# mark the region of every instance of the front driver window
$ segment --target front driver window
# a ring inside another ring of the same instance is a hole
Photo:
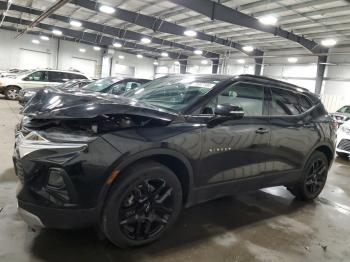
[[[202,110],[201,114],[214,114],[215,108],[217,105],[224,104],[229,104],[242,107],[244,112],[244,116],[263,116],[264,93],[264,89],[262,86],[245,83],[235,83],[222,92],[211,100]]]
[[[113,85],[109,92],[115,95],[119,95],[125,93],[127,84],[127,82],[120,82],[120,83]]]
[[[48,76],[47,71],[37,71],[29,75],[22,80],[26,81],[36,81],[47,82],[48,80]]]

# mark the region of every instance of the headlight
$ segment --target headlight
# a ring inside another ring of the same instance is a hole
[[[339,129],[340,131],[348,135],[350,135],[350,128],[343,125],[341,125]]]
[[[43,149],[61,149],[59,148],[68,149],[84,149],[87,145],[88,144],[78,143],[55,143],[48,140],[35,131],[33,131],[28,134],[24,136],[20,133],[17,137],[17,143],[16,143],[18,147],[20,157],[22,158],[32,152]]]
[[[31,97],[36,93],[33,91],[28,91],[24,92],[24,97]]]

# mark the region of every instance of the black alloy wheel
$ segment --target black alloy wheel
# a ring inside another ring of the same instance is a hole
[[[311,156],[307,162],[303,170],[303,173],[299,182],[294,185],[288,188],[291,193],[295,195],[297,199],[304,200],[312,200],[316,198],[320,194],[324,187],[327,179],[327,175],[329,167],[328,161],[324,153],[317,151],[315,151]]]
[[[164,232],[173,225],[178,216],[182,206],[182,190],[181,183],[173,172],[165,166],[155,161],[145,161],[132,166],[120,174],[121,177],[118,176],[111,189],[111,193],[107,200],[103,214],[101,226],[102,230],[109,240],[119,247],[124,248],[130,246],[139,246],[147,244],[159,239]]]
[[[119,223],[121,227],[121,231],[129,238],[133,240],[145,240],[150,239],[156,235],[169,223],[169,219],[174,210],[174,195],[172,194],[174,189],[162,179],[152,179],[148,180],[146,179],[134,187],[131,191],[122,201],[122,205],[119,212]]]

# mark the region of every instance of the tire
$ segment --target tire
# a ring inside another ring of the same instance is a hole
[[[348,160],[349,158],[349,154],[340,152],[336,152],[338,156],[339,157],[343,159],[344,159]]]
[[[329,165],[326,156],[322,152],[316,151],[310,156],[303,169],[302,174],[300,181],[288,189],[298,200],[302,200],[307,201],[315,199],[322,191],[326,182]]]
[[[18,98],[19,93],[20,89],[19,87],[14,86],[10,86],[6,88],[4,94],[6,98],[6,99],[13,100],[17,100]]]
[[[182,206],[182,187],[176,175],[167,167],[155,161],[146,161],[134,165],[125,171],[119,179],[114,183],[104,209],[101,225],[102,230],[109,240],[117,246],[123,248],[148,244],[160,238],[176,221]]]

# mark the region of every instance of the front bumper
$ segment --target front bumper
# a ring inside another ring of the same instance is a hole
[[[339,132],[337,138],[337,140],[336,151],[340,153],[345,153],[350,155],[350,135],[346,134],[342,132]]]

